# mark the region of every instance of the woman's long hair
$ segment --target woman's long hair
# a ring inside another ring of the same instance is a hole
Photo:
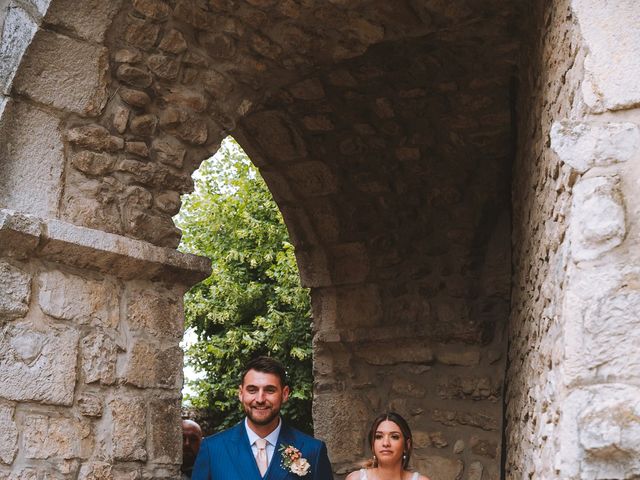
[[[404,418],[395,412],[390,411],[379,415],[374,420],[369,431],[368,436],[369,446],[373,454],[373,458],[364,466],[368,468],[373,468],[377,467],[377,460],[375,456],[374,449],[375,434],[380,424],[384,421],[390,421],[398,425],[403,436],[404,440],[404,453],[402,463],[403,470],[409,470],[409,466],[413,445],[411,430]]]

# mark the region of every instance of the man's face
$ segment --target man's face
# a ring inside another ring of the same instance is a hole
[[[186,420],[182,422],[183,436],[183,469],[187,469],[193,466],[201,444],[202,436],[202,431],[195,422],[187,421]]]
[[[254,370],[249,370],[245,376],[239,391],[239,398],[249,421],[258,426],[265,426],[276,422],[282,405],[289,398],[289,387],[281,385],[280,377],[274,374],[261,372]]]

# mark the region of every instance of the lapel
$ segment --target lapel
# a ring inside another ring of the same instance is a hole
[[[283,422],[273,456],[267,472],[265,476],[265,480],[283,480],[290,473],[281,466],[282,458],[280,450],[281,445],[292,445],[302,451],[303,444],[302,439],[299,439],[294,430],[289,427]]]
[[[234,463],[239,472],[241,473],[240,478],[245,479],[261,479],[260,473],[257,466],[249,441],[246,431],[244,421],[242,421],[234,427],[234,431],[232,436],[232,440],[228,446],[231,462]]]

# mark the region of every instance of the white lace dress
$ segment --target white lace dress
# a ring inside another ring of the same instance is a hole
[[[360,475],[359,480],[367,480],[367,476],[366,469],[361,469],[360,471]],[[412,475],[411,480],[418,480],[420,475],[418,472],[416,472]]]

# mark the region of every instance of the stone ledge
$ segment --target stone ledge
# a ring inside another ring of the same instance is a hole
[[[43,219],[6,209],[0,209],[0,254],[5,254],[23,257],[29,256],[81,268],[95,270],[124,279],[137,279],[160,280],[187,285],[191,285],[207,277],[210,272],[210,260],[190,254],[184,254],[172,249],[155,246],[146,242],[71,224],[53,219]]]

